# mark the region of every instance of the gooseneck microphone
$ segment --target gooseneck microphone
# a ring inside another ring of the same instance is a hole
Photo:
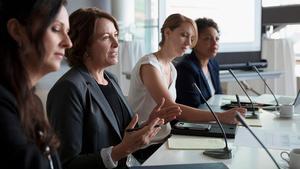
[[[244,80],[245,81],[241,81],[241,83],[245,89],[245,90],[249,90],[255,94],[259,96],[260,95],[262,95],[254,89]]]
[[[274,98],[276,102],[276,108],[280,107],[279,106],[279,103],[273,92],[269,86],[266,82],[265,80],[260,73],[256,66],[252,66],[252,67],[256,72],[267,87],[270,92]]]
[[[245,94],[249,100],[251,104],[252,109],[252,113],[251,116],[247,116],[247,118],[256,119],[258,118],[258,116],[255,112],[255,110],[254,105],[252,100],[246,91],[242,86],[241,84],[231,69],[228,70],[230,73],[234,78],[238,84]]]
[[[235,116],[238,121],[246,128],[259,143],[271,158],[277,167],[279,169],[280,169],[280,166],[279,165],[271,154],[268,150],[260,140],[254,133],[246,123],[243,118],[239,112],[236,112],[236,116]]]
[[[206,150],[202,153],[207,156],[219,159],[231,159],[232,157],[231,149],[228,148],[227,138],[223,127],[222,126],[218,118],[210,106],[207,102],[203,95],[201,91],[196,84],[197,83],[193,83],[193,86],[200,95],[209,109],[213,116],[220,128],[222,132],[225,143],[225,147],[222,149]]]

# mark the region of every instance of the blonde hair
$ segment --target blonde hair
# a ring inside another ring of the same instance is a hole
[[[196,45],[198,38],[198,32],[196,24],[193,20],[185,16],[178,13],[170,15],[166,18],[166,19],[161,29],[162,38],[159,44],[160,47],[164,44],[165,40],[164,30],[167,28],[168,28],[173,31],[175,29],[181,26],[182,23],[190,23],[194,29],[194,33],[195,37],[194,41],[192,43],[191,48],[192,48]]]

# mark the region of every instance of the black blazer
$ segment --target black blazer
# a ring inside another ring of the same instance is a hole
[[[210,88],[203,72],[199,65],[198,60],[194,52],[189,54],[182,57],[184,57],[176,66],[177,71],[178,75],[177,76],[176,84],[177,98],[175,102],[198,108],[197,107],[204,103],[197,91],[193,88],[192,83],[196,83],[199,88],[207,101],[211,96]],[[215,89],[215,94],[222,94],[222,92],[219,75],[219,65],[215,59],[210,59],[208,65],[208,69],[210,73],[213,85]]]
[[[11,92],[1,85],[0,86],[0,131],[1,135],[0,142],[0,151],[1,149],[0,162],[1,168],[18,169],[50,169],[49,161],[48,160],[33,142],[29,142],[23,131],[20,120],[20,116],[17,105],[16,99]],[[56,153],[52,157],[52,158],[55,169],[59,169],[61,168],[59,159]]]
[[[72,68],[60,78],[49,92],[47,100],[47,111],[51,122],[56,131],[59,135],[62,144],[59,152],[62,162],[63,168],[68,169],[75,169],[80,168],[84,169],[105,168],[100,153],[102,148],[113,146],[120,143],[122,139],[122,135],[119,128],[113,112],[103,93],[95,80],[90,75],[85,67],[75,67]],[[132,113],[123,95],[121,90],[112,74],[105,72],[105,75],[113,85],[132,117]],[[125,164],[125,159],[119,161],[119,166],[124,168]]]

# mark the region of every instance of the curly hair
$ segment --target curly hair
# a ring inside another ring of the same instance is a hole
[[[199,18],[195,20],[197,26],[198,32],[202,32],[205,29],[209,27],[214,27],[212,28],[216,29],[217,32],[220,33],[217,23],[212,19],[204,17],[205,18]]]

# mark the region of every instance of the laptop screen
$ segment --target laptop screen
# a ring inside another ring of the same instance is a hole
[[[296,97],[294,102],[293,105],[296,106],[300,105],[300,95],[299,97],[300,93],[300,90],[299,90]]]

